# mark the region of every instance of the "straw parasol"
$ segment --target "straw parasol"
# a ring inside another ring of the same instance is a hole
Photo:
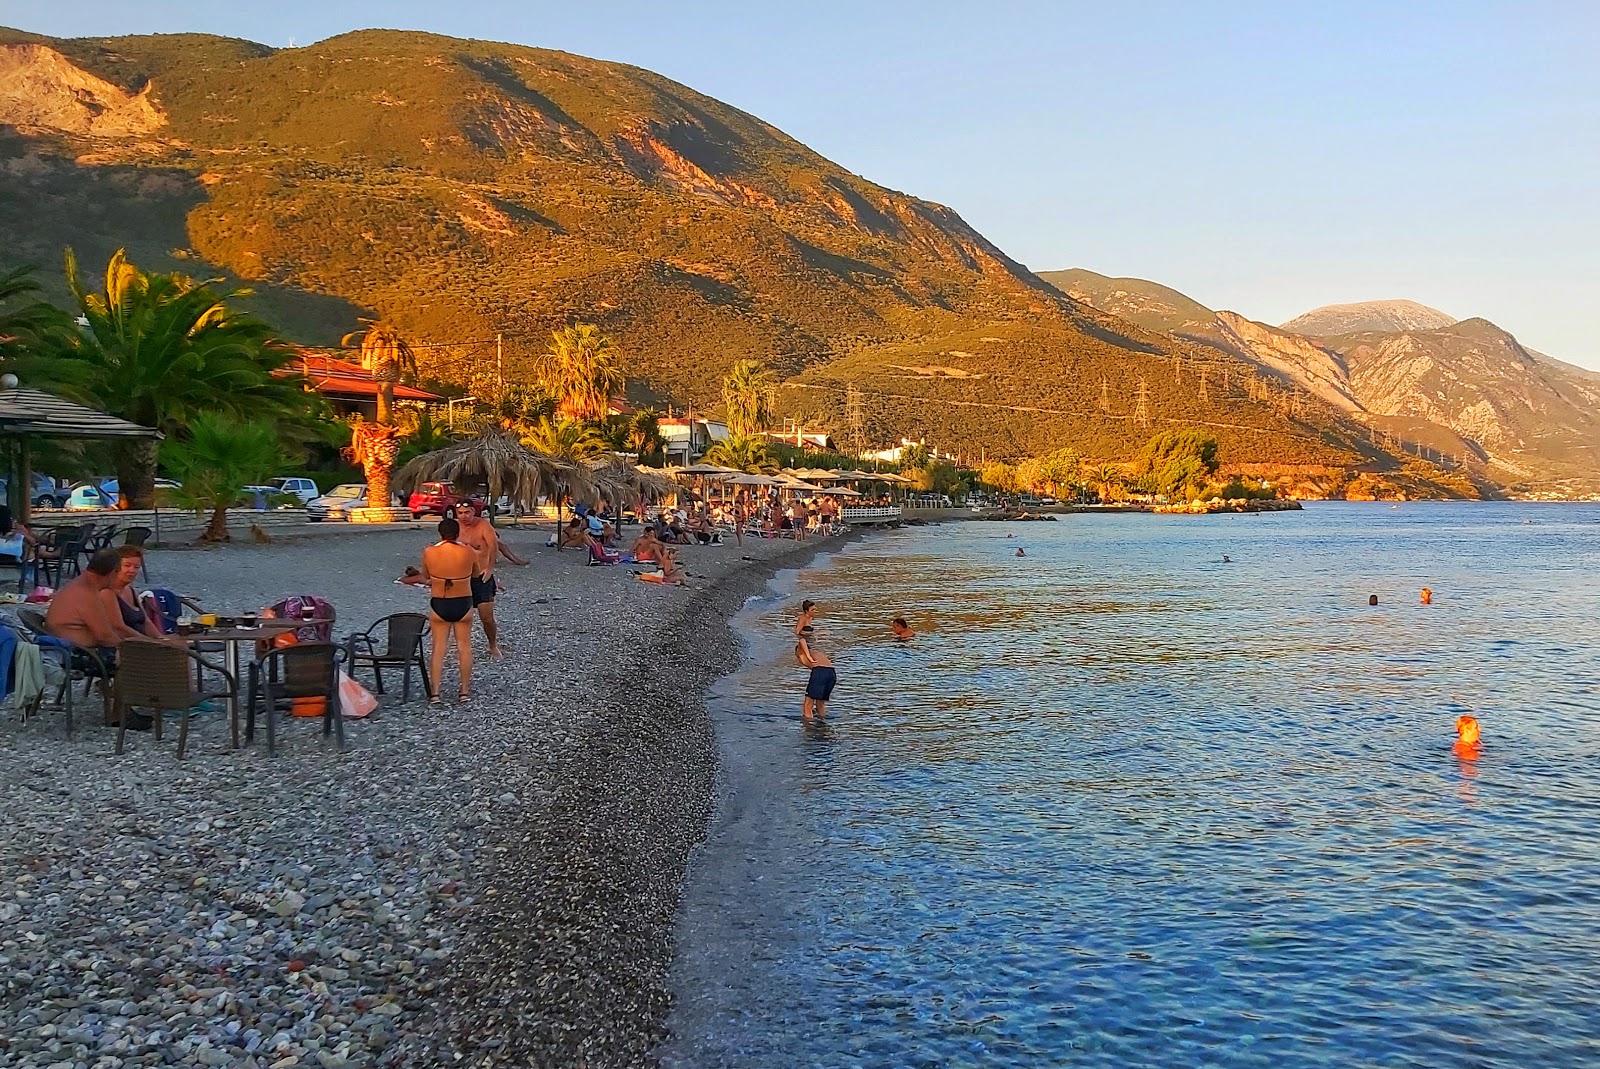
[[[751,486],[769,486],[781,485],[778,479],[760,474],[748,473],[733,476],[725,481],[730,485]]]
[[[678,488],[675,482],[664,474],[638,466],[614,454],[609,454],[586,461],[589,474],[599,492],[608,499],[619,504],[624,500],[644,498],[657,499],[676,493]]]
[[[842,487],[832,487],[819,490],[821,493],[833,496],[853,498],[858,498],[862,496],[860,492],[850,488]]]
[[[516,437],[499,430],[486,430],[480,434],[415,458],[394,474],[396,487],[408,490],[425,481],[449,481],[466,485],[481,483],[487,486],[492,502],[506,495],[516,508],[532,511],[538,507],[539,497],[558,493],[579,494],[588,492],[593,484],[588,472],[527,448]]]

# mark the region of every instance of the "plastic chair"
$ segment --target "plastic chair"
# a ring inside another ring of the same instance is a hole
[[[370,664],[374,670],[377,694],[385,694],[382,667],[404,668],[403,701],[409,701],[413,665],[420,669],[424,695],[431,689],[423,642],[428,623],[428,617],[415,613],[397,613],[380,619],[364,632],[353,634],[346,640],[351,674],[359,664]],[[372,637],[381,627],[385,632],[386,644],[380,650]]]
[[[336,732],[338,747],[342,750],[345,745],[343,721],[338,702],[338,664],[341,650],[330,642],[296,644],[273,650],[250,665],[246,733],[246,741],[254,739],[258,696],[262,699],[265,710],[268,756],[276,755],[275,723],[279,704],[298,698],[323,698],[325,702],[323,715],[324,737]]]
[[[153,533],[151,527],[139,526],[132,526],[125,529],[124,534],[123,545],[143,548]],[[141,559],[141,573],[145,583],[149,582],[147,559]]]
[[[73,711],[73,685],[81,680],[85,683],[84,696],[88,695],[95,679],[110,682],[116,671],[115,662],[107,663],[97,651],[81,647],[51,635],[45,625],[45,614],[37,608],[24,606],[17,609],[17,618],[26,630],[31,633],[43,654],[59,660],[64,670],[64,677],[54,703],[65,710],[67,735],[71,735]],[[111,699],[108,686],[102,688],[102,700],[105,722],[110,723]]]
[[[128,639],[120,647],[115,689],[115,704],[120,720],[115,753],[123,753],[129,710],[135,706],[154,710],[154,734],[158,742],[162,737],[164,712],[169,711],[182,712],[176,757],[184,758],[190,720],[196,707],[207,700],[227,697],[236,691],[237,678],[224,667],[206,660],[193,651],[182,646],[146,639]],[[225,689],[205,688],[199,684],[201,667],[222,675],[226,681]],[[236,706],[231,725],[234,745],[237,746],[239,726]]]
[[[72,576],[79,573],[79,557],[83,552],[85,531],[82,525],[64,525],[51,530],[35,555],[37,573],[44,578],[48,586],[58,587],[70,562]]]

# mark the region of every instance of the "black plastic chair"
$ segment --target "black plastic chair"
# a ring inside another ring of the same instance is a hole
[[[124,532],[123,545],[144,548],[148,540],[153,534],[152,528],[143,526],[129,526]],[[147,558],[142,558],[141,563],[141,573],[145,583],[149,582],[147,563]]]
[[[276,721],[279,703],[288,703],[297,698],[323,698],[325,702],[323,717],[323,735],[336,734],[338,748],[343,749],[345,745],[343,719],[339,706],[338,683],[338,665],[343,651],[333,643],[303,643],[273,650],[250,665],[246,728],[246,741],[254,739],[258,697],[264,706],[269,757],[276,753]]]
[[[403,701],[409,701],[413,665],[420,669],[424,695],[431,692],[429,675],[423,642],[428,623],[428,617],[415,613],[397,613],[380,619],[364,632],[353,634],[346,640],[351,674],[359,664],[370,664],[374,670],[377,694],[385,694],[382,667],[404,668]],[[381,648],[375,643],[374,636],[382,628],[387,643]]]
[[[115,676],[116,664],[103,659],[97,651],[68,643],[64,647],[50,643],[38,642],[43,655],[59,659],[64,670],[64,677],[54,703],[65,710],[67,735],[71,735],[73,710],[73,685],[80,681],[84,682],[84,697],[88,696],[95,680],[103,681],[102,700],[105,722],[111,723],[111,704],[110,685]],[[57,642],[65,642],[51,636],[45,625],[45,614],[36,608],[20,607],[17,611],[18,620],[35,638],[48,637]]]
[[[118,526],[114,523],[106,523],[98,531],[86,536],[85,545],[85,552],[91,554],[100,550],[110,548],[113,540],[118,532]]]
[[[44,552],[35,554],[39,573],[50,587],[59,587],[63,578],[80,574],[80,558],[84,550],[87,531],[82,525],[65,525],[53,529],[48,542],[41,547]]]

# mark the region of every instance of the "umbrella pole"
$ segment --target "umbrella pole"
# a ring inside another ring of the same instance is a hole
[[[31,524],[31,474],[31,453],[29,437],[25,434],[18,437],[18,481],[13,485],[21,489],[19,507],[15,510],[20,522],[25,526]]]

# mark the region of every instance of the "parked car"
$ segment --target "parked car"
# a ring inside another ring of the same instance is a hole
[[[118,479],[100,480],[97,486],[101,492],[111,503],[114,508],[120,496],[120,484]],[[175,480],[157,477],[154,481],[154,488],[159,490],[163,489],[168,490],[181,489],[182,483]]]
[[[443,516],[447,508],[470,502],[481,510],[486,506],[482,497],[474,497],[458,493],[450,482],[424,482],[410,495],[407,505],[414,519],[420,519],[426,515],[434,515]]]
[[[115,508],[117,497],[109,495],[99,487],[91,483],[86,482],[74,485],[66,498],[64,507],[69,510],[99,510]]]
[[[307,520],[314,522],[329,520],[348,520],[350,510],[367,507],[367,485],[354,483],[337,485],[326,494],[316,497],[307,504]]]
[[[318,497],[322,496],[316,484],[312,479],[303,477],[281,477],[270,480],[274,492],[282,494],[291,494],[299,498],[302,503],[308,505]]]
[[[30,480],[31,504],[36,507],[47,508],[58,508],[65,504],[69,491],[63,488],[61,481],[49,476],[33,472]],[[0,499],[9,500],[9,478],[0,475]]]

